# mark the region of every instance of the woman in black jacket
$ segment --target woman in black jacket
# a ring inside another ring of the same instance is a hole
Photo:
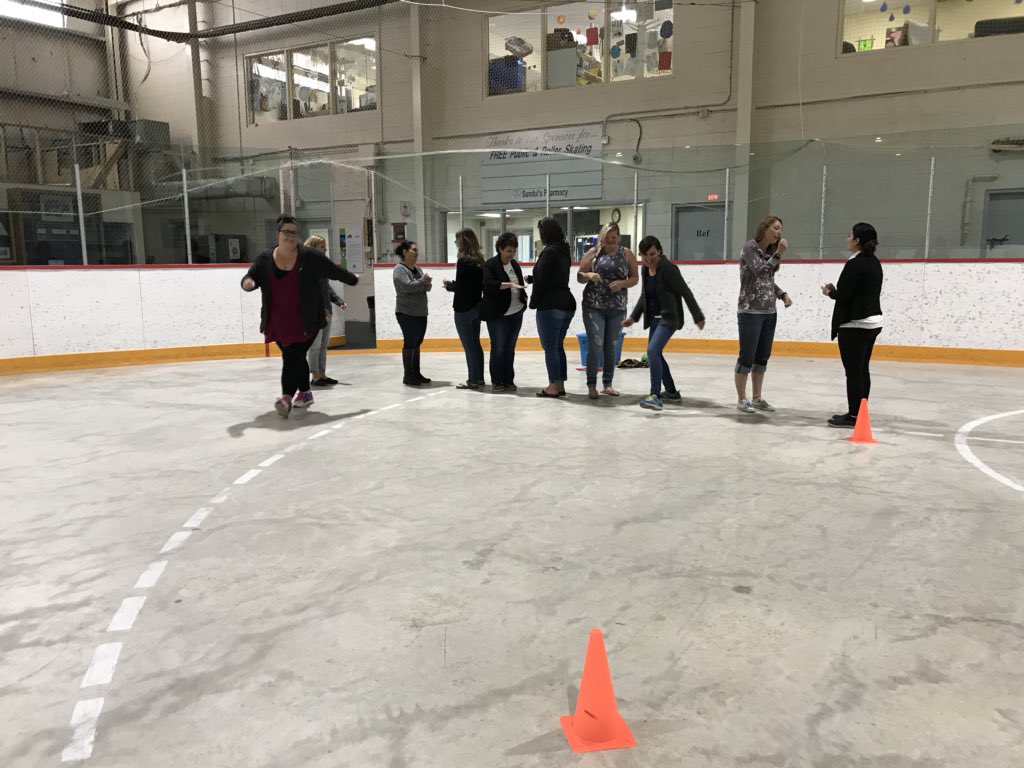
[[[514,363],[516,345],[524,317],[527,301],[522,270],[515,258],[518,247],[518,237],[511,233],[504,233],[497,238],[496,245],[497,255],[488,260],[483,267],[483,296],[480,306],[480,319],[486,322],[491,342],[489,368],[493,390],[516,392]]]
[[[846,374],[848,409],[845,414],[838,414],[827,420],[830,426],[840,428],[854,428],[861,402],[869,397],[871,384],[869,366],[874,344],[881,331],[883,318],[880,303],[880,295],[883,282],[883,270],[875,252],[878,244],[878,236],[874,227],[866,223],[856,223],[847,239],[847,248],[852,255],[845,264],[837,285],[829,284],[822,286],[822,292],[835,301],[831,327],[831,339],[838,339],[839,350]]]
[[[261,330],[267,342],[274,341],[282,352],[281,396],[275,403],[275,409],[286,419],[293,407],[307,407],[314,402],[310,388],[310,373],[306,355],[318,333],[328,322],[323,301],[322,280],[335,279],[350,285],[356,285],[359,278],[330,261],[324,254],[300,244],[298,225],[293,217],[281,215],[277,220],[277,247],[260,253],[240,282],[242,289],[249,292],[259,288],[262,294]]]
[[[682,398],[676,387],[663,352],[671,336],[685,325],[682,304],[684,300],[697,326],[701,331],[705,326],[705,318],[692,293],[675,264],[663,254],[660,242],[656,237],[647,236],[639,243],[639,252],[643,261],[641,272],[641,295],[631,314],[621,325],[628,327],[644,317],[644,328],[649,328],[649,341],[647,350],[651,387],[650,394],[639,402],[640,407],[662,411],[664,401],[680,402]]]
[[[455,386],[459,389],[477,389],[485,383],[483,371],[483,351],[480,342],[480,327],[481,319],[479,313],[483,282],[483,266],[485,259],[481,251],[477,235],[470,229],[460,229],[455,236],[455,243],[457,248],[456,279],[452,281],[444,281],[444,288],[454,293],[453,304],[455,325],[466,356],[468,373],[466,381]]]
[[[567,377],[567,363],[564,347],[564,339],[575,313],[576,301],[569,287],[569,279],[571,264],[571,253],[562,228],[555,219],[547,217],[538,221],[538,230],[544,247],[536,263],[530,280],[533,290],[529,307],[537,310],[536,317],[537,329],[544,352],[549,384],[546,388],[537,391],[537,396],[555,398],[564,396]]]

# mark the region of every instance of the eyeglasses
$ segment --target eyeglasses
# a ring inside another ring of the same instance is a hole
[[[291,237],[297,237],[299,233],[298,234],[298,230],[286,229],[279,229],[278,232],[286,236]]]

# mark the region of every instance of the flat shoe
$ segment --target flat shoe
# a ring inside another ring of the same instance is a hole
[[[588,398],[592,400],[596,400],[599,398],[599,394],[596,388],[590,388],[588,392]]]
[[[620,395],[618,391],[611,387],[607,387],[603,390],[605,395],[610,396],[616,397]]]
[[[551,394],[542,389],[537,391],[536,394],[537,397],[547,398],[551,398],[556,399],[562,395],[558,394]]]

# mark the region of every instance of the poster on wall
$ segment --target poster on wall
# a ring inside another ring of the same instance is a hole
[[[13,256],[12,243],[9,226],[9,218],[3,215],[0,219],[0,263],[8,263],[13,261]]]
[[[550,198],[552,202],[600,200],[602,196],[602,127],[597,124],[580,127],[509,132],[492,134],[484,138],[484,148],[490,151],[481,155],[481,202],[487,205],[542,203],[547,196],[547,176],[550,175]]]
[[[228,238],[228,250],[229,260],[234,261],[239,261],[241,258],[240,240],[236,238]]]
[[[359,275],[364,273],[366,269],[362,233],[354,231],[347,238],[347,260],[348,264],[347,268],[354,274]]]
[[[343,267],[348,268],[347,263],[347,245],[346,228],[338,228],[338,242],[339,250],[336,261]]]

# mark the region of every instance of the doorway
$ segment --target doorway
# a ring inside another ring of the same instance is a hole
[[[1024,188],[1010,190],[989,190],[986,194],[982,229],[981,258],[1024,258]]]
[[[673,230],[671,259],[679,261],[721,261],[725,259],[724,247],[725,203],[673,205]]]

